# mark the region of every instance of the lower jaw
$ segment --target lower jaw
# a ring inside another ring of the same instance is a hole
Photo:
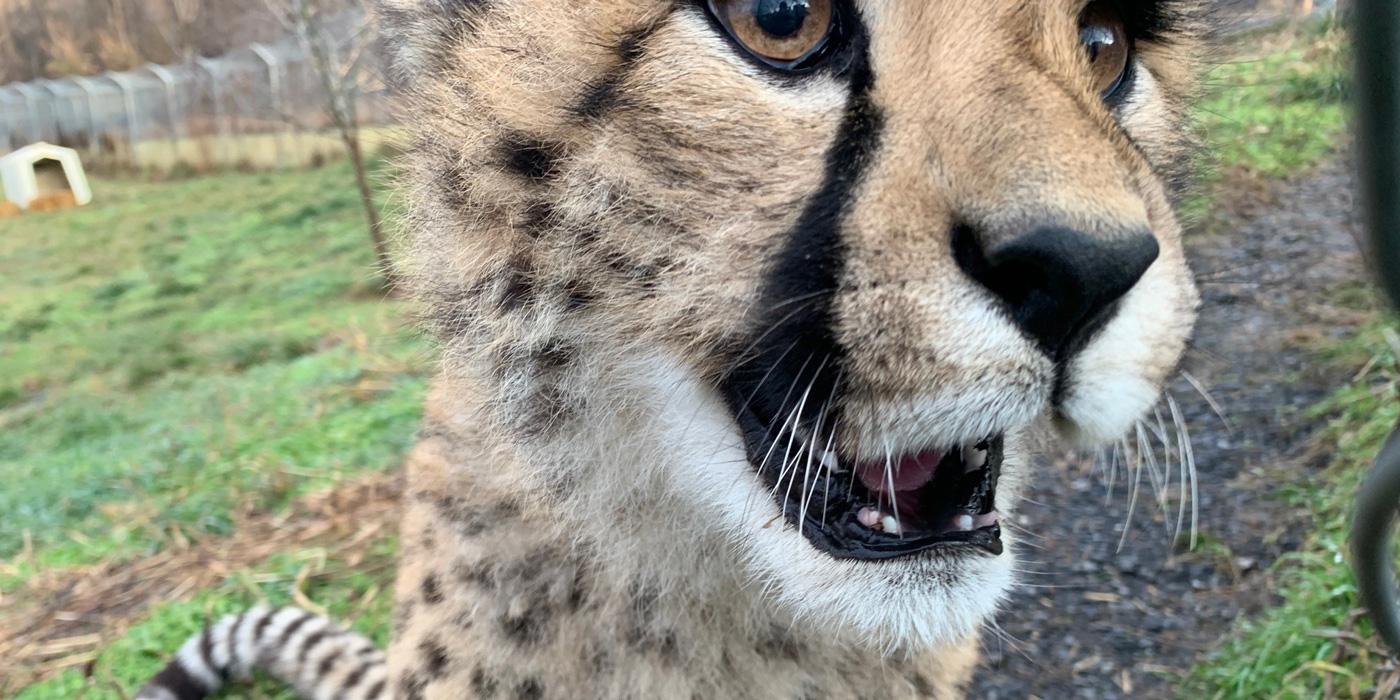
[[[926,554],[1000,556],[1004,551],[1000,526],[996,524],[962,532],[891,539],[871,537],[868,530],[828,526],[822,527],[809,517],[804,525],[804,535],[813,546],[836,559],[869,561],[898,559]]]

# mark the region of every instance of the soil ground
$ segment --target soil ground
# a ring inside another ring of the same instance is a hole
[[[1030,544],[1023,551],[1029,584],[999,618],[1003,634],[987,639],[987,659],[970,696],[986,698],[1172,698],[1176,680],[1218,642],[1236,619],[1270,603],[1270,564],[1301,541],[1308,523],[1275,497],[1280,487],[1308,478],[1323,457],[1306,453],[1312,427],[1303,412],[1348,378],[1315,358],[1318,341],[1344,337],[1367,317],[1345,305],[1346,291],[1361,289],[1365,279],[1358,253],[1348,164],[1337,158],[1305,176],[1273,185],[1234,184],[1220,200],[1224,209],[1188,240],[1188,254],[1200,280],[1203,307],[1185,373],[1172,388],[1190,432],[1197,469],[1198,542],[1194,552],[1173,537],[1178,505],[1169,499],[1164,513],[1145,472],[1135,513],[1121,549],[1132,475],[1119,464],[1115,490],[1108,494],[1104,459],[1068,459],[1043,467],[1016,519]],[[1204,387],[1224,414],[1223,421],[1186,375]]]

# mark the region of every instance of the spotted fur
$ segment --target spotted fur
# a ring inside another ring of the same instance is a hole
[[[1184,117],[1204,28],[1195,0],[1120,0],[1140,37],[1131,92],[1112,106],[1093,93],[1076,25],[1085,0],[853,0],[852,50],[808,76],[780,76],[746,57],[691,0],[378,0],[410,129],[406,278],[441,344],[443,365],[428,402],[423,438],[409,458],[388,692],[395,698],[958,698],[976,662],[980,630],[1011,590],[1017,541],[1000,557],[929,556],[878,562],[837,559],[816,550],[783,515],[738,431],[730,387],[745,376],[785,411],[809,394],[841,450],[862,458],[1005,433],[1007,453],[997,502],[1009,514],[1030,469],[1029,450],[1054,439],[1089,445],[1117,438],[1152,405],[1183,351],[1197,303],[1171,205],[1192,141]],[[1161,252],[1097,332],[1069,353],[1048,353],[958,258],[961,245],[994,246],[1045,224],[1073,229],[1084,250],[1109,250],[1127,232],[1147,232]]]

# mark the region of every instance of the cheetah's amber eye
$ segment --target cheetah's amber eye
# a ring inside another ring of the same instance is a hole
[[[1080,40],[1088,53],[1094,86],[1104,98],[1112,97],[1124,83],[1130,64],[1132,47],[1123,16],[1110,2],[1096,1],[1087,6],[1080,19]]]
[[[814,60],[822,55],[836,25],[836,14],[833,8],[834,0],[708,0],[711,11],[736,42],[764,63],[783,70],[800,70],[810,67]]]

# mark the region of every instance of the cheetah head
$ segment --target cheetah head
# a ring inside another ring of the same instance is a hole
[[[1188,0],[380,0],[413,135],[409,274],[443,341],[449,385],[477,397],[481,419],[527,472],[519,487],[553,504],[573,533],[654,566],[732,568],[792,619],[868,645],[922,648],[965,638],[990,616],[1012,587],[1016,541],[1002,525],[1032,470],[1027,451],[1045,435],[1084,446],[1115,439],[1151,408],[1184,349],[1197,304],[1170,199],[1188,149],[1182,107],[1190,91],[1199,7]]]

